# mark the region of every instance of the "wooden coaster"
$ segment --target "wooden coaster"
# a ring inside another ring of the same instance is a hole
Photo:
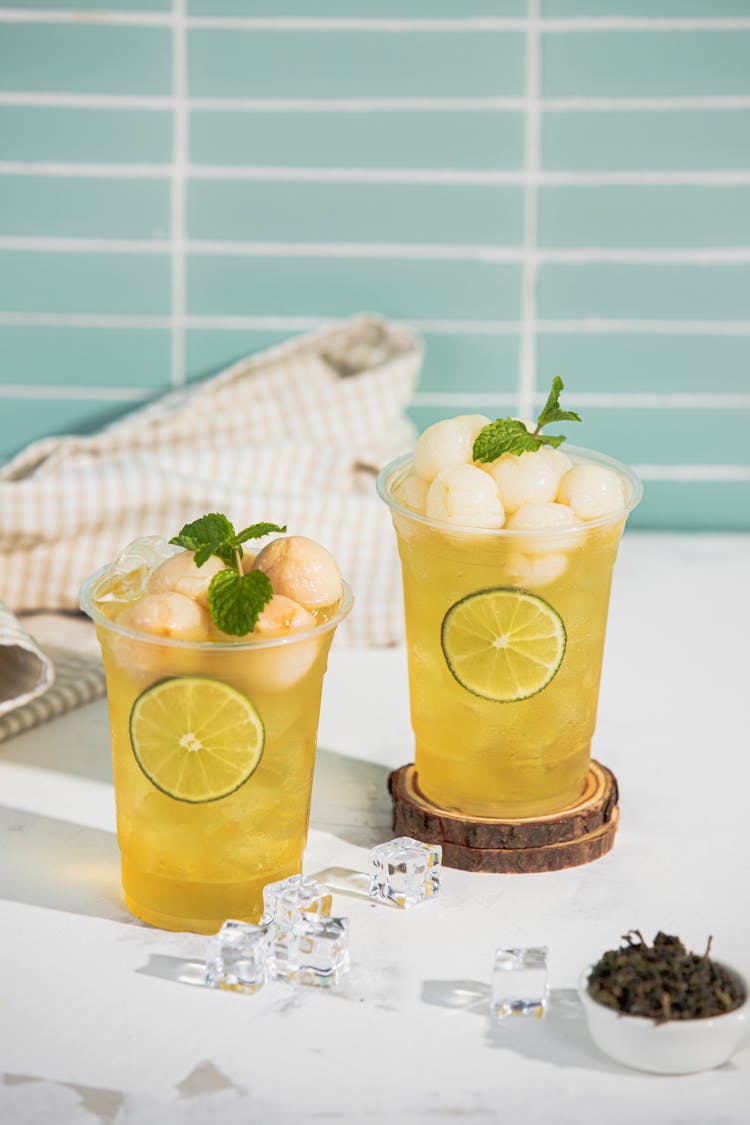
[[[561,811],[536,818],[512,819],[471,818],[432,804],[419,790],[414,764],[407,765],[389,774],[388,785],[393,804],[393,827],[397,834],[443,845],[443,865],[464,870],[503,873],[525,873],[558,870],[587,863],[599,858],[612,849],[619,817],[617,780],[609,769],[592,759],[583,793],[576,803]]]

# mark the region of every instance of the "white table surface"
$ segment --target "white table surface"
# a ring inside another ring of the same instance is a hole
[[[373,904],[356,892],[334,894],[334,912],[350,916],[353,967],[344,987],[326,992],[274,983],[252,998],[209,990],[194,983],[206,939],[149,929],[126,914],[120,891],[105,707],[101,700],[0,746],[0,764],[0,1122],[44,1125],[278,1122],[524,1122],[710,1125],[750,1121],[750,1049],[717,1071],[669,1079],[627,1070],[603,1057],[589,1041],[574,988],[580,969],[634,926],[650,937],[661,927],[701,950],[711,932],[717,957],[750,971],[750,869],[746,812],[750,784],[748,710],[750,536],[628,535],[624,540],[614,583],[595,754],[616,772],[621,786],[621,825],[613,853],[594,864],[556,873],[512,877],[445,870],[439,898],[403,913]],[[364,871],[369,847],[392,836],[386,774],[412,758],[404,650],[353,653],[334,646],[325,688],[306,872],[326,874],[336,886],[357,884],[347,871]],[[550,945],[552,1000],[547,1019],[491,1023],[486,1002],[494,947],[540,943]]]

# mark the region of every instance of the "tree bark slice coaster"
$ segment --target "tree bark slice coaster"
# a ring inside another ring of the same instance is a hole
[[[390,774],[388,784],[393,804],[393,827],[398,835],[407,835],[425,842],[443,845],[443,865],[464,870],[517,873],[557,870],[587,863],[604,855],[612,848],[619,818],[617,781],[609,769],[592,759],[583,792],[576,803],[556,813],[529,819],[496,819],[466,816],[454,810],[443,809],[431,803],[420,791],[414,764],[406,765]]]

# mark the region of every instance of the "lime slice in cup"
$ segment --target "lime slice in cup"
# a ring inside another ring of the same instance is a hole
[[[499,702],[514,702],[527,699],[544,689],[556,675],[565,654],[566,634],[562,618],[544,599],[516,588],[491,588],[470,594],[453,605],[443,619],[441,634],[443,653],[452,675],[465,689],[487,700]]]
[[[239,789],[255,771],[262,755],[265,738],[264,726],[256,708],[246,696],[227,684],[213,679],[197,677],[181,677],[163,680],[144,690],[135,701],[130,715],[130,737],[135,758],[146,777],[162,792],[178,800],[193,803],[216,801]]]

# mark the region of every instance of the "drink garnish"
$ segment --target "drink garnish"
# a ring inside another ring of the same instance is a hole
[[[562,435],[549,435],[541,433],[542,428],[554,422],[567,421],[581,422],[580,416],[575,412],[562,410],[559,405],[559,396],[564,387],[562,379],[557,375],[553,380],[550,392],[543,408],[537,419],[537,426],[531,433],[523,421],[509,417],[495,420],[484,427],[475,439],[473,446],[473,460],[484,463],[494,462],[504,453],[519,454],[538,450],[544,446],[559,447],[567,438]]]
[[[719,963],[709,959],[712,939],[708,940],[706,951],[701,955],[689,952],[678,937],[659,932],[650,946],[638,930],[633,930],[622,937],[625,944],[617,950],[607,951],[594,966],[588,978],[588,992],[597,1002],[620,1012],[654,1019],[657,1023],[717,1016],[738,1008],[746,998],[738,980]]]
[[[521,590],[501,587],[471,593],[452,606],[445,615],[441,629],[441,645],[450,672],[462,687],[481,698],[500,703],[520,702],[542,691],[555,676],[561,665],[566,649],[566,633],[562,618],[543,598]]]
[[[211,557],[215,555],[224,562],[227,569],[218,572],[211,580],[208,593],[209,608],[214,621],[221,630],[229,635],[242,636],[253,630],[260,614],[273,595],[272,584],[262,571],[251,570],[245,575],[242,570],[243,544],[253,539],[262,538],[273,532],[284,533],[287,527],[267,522],[259,522],[237,532],[227,517],[220,513],[209,513],[183,526],[179,534],[171,539],[170,543],[194,552],[194,562],[199,569]]]
[[[219,800],[240,788],[254,772],[261,758],[265,741],[264,725],[256,708],[246,696],[226,683],[203,677],[177,677],[161,681],[149,687],[138,696],[131,711],[130,724],[131,745],[138,764],[145,775],[162,793],[177,800],[195,804]]]

